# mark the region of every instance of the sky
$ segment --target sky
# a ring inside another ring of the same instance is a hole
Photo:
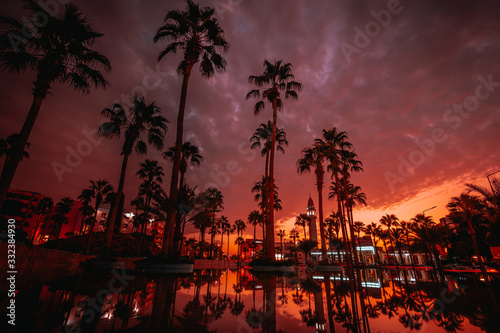
[[[297,175],[296,163],[302,149],[311,145],[324,129],[336,128],[346,132],[364,166],[364,172],[353,175],[353,183],[360,186],[367,197],[367,206],[356,209],[354,219],[369,223],[388,213],[407,220],[424,210],[436,220],[446,215],[446,203],[465,189],[465,182],[488,186],[487,175],[500,170],[500,64],[500,3],[496,1],[439,1],[423,0],[341,1],[201,0],[200,6],[213,6],[231,48],[225,55],[228,70],[207,80],[195,68],[189,83],[184,126],[186,140],[200,147],[204,163],[187,171],[187,182],[199,190],[216,185],[224,195],[224,214],[231,221],[246,218],[257,206],[250,189],[264,172],[264,160],[258,151],[250,150],[249,139],[257,127],[272,118],[269,104],[258,117],[253,114],[254,100],[245,101],[245,94],[255,87],[248,83],[248,76],[262,74],[264,60],[281,60],[292,64],[295,79],[304,85],[298,100],[285,100],[277,125],[285,130],[289,144],[284,154],[276,153],[275,177],[284,209],[276,214],[276,227],[291,230],[296,215],[304,212],[310,194],[317,204],[314,174]],[[29,140],[31,157],[20,164],[11,187],[43,193],[57,200],[64,196],[76,198],[90,180],[107,179],[117,187],[122,158],[120,154],[122,139],[98,139],[94,134],[103,119],[99,112],[113,103],[128,104],[132,95],[137,93],[156,103],[170,122],[164,147],[173,145],[182,78],[175,73],[181,55],[170,55],[157,62],[157,56],[167,44],[152,41],[168,10],[185,8],[182,1],[92,1],[72,1],[89,17],[95,30],[105,35],[97,39],[94,47],[109,58],[113,70],[105,75],[110,87],[83,95],[56,83],[44,102]],[[14,74],[2,72],[0,84],[3,106],[1,110],[0,137],[19,131],[31,105],[33,72]],[[127,202],[136,196],[140,181],[135,175],[143,158],[160,160],[166,172],[164,188],[168,188],[172,165],[161,159],[161,151],[149,150],[147,156],[132,156],[128,165],[125,192]],[[23,10],[20,0],[1,5],[0,14],[29,19],[31,14]],[[62,0],[53,0],[49,9],[57,15],[63,12]],[[335,202],[325,199],[325,216],[337,207]],[[247,228],[247,236],[253,234],[252,228]]]

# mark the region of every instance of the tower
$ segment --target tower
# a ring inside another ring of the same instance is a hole
[[[316,212],[312,198],[309,195],[309,198],[307,206],[307,215],[310,219],[309,232],[310,239],[317,242],[318,240],[317,235],[316,218],[317,220],[316,213]]]

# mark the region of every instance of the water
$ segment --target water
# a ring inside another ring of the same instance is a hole
[[[307,272],[303,269],[293,273],[276,274],[264,273],[254,275],[247,269],[236,270],[205,270],[186,275],[156,276],[133,275],[129,272],[115,272],[111,274],[85,272],[28,290],[20,290],[16,296],[16,332],[247,332],[343,332],[347,331],[392,332],[453,332],[462,330],[466,332],[500,332],[499,318],[492,313],[491,300],[482,282],[474,275],[448,276],[445,284],[433,282],[437,278],[427,271],[414,272],[366,270],[362,272],[362,283],[366,293],[362,303],[358,292],[353,299],[349,281],[345,274],[319,273]],[[493,281],[494,286],[498,292],[499,284]]]

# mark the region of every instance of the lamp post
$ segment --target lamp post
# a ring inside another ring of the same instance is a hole
[[[496,192],[493,187],[491,182],[490,177],[491,176],[495,174],[500,172],[500,170],[498,170],[488,175],[487,176],[488,181],[490,185],[493,195],[496,195]]]
[[[433,206],[433,207],[426,209],[423,211],[422,210],[422,214],[423,214],[427,211],[431,210],[437,207],[438,206]]]

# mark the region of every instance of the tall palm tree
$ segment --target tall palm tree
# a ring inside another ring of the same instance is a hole
[[[259,224],[263,225],[263,214],[262,214],[257,210],[253,210],[249,215],[247,220],[250,225],[253,225],[254,229],[253,236],[253,242],[252,246],[255,256],[256,240],[256,228]]]
[[[278,237],[280,237],[281,254],[281,258],[283,261],[284,255],[283,238],[284,237],[286,236],[286,231],[280,229],[277,234]]]
[[[90,203],[91,200],[94,199],[94,203],[93,216],[91,222],[89,233],[89,237],[86,251],[87,255],[90,251],[90,249],[94,226],[97,219],[97,213],[99,208],[102,203],[107,203],[110,194],[113,193],[113,186],[106,180],[102,180],[94,181],[90,180],[90,184],[88,188],[83,189],[81,193],[78,197],[79,200]]]
[[[222,215],[219,219],[217,224],[220,230],[221,236],[221,244],[220,248],[221,248],[220,254],[220,258],[218,259],[222,260],[223,254],[223,239],[225,234],[227,233],[229,238],[229,233],[231,230],[231,225],[229,221],[226,216]],[[228,253],[228,260],[229,258],[229,251]],[[229,240],[228,241],[228,247],[229,245]]]
[[[179,171],[180,171],[179,186],[180,188],[184,182],[185,174],[187,170],[189,164],[198,166],[202,163],[203,158],[199,151],[198,147],[190,142],[183,142],[181,150],[181,157]],[[167,148],[169,149],[163,153],[163,158],[173,163],[175,156],[175,146]]]
[[[272,105],[273,117],[273,131],[270,149],[269,174],[268,194],[272,192],[274,188],[274,156],[276,144],[277,122],[277,111],[282,108],[282,104],[281,92],[285,92],[285,98],[298,99],[298,93],[303,88],[301,83],[294,81],[294,76],[292,73],[292,65],[288,63],[283,64],[281,59],[272,63],[266,60],[264,63],[265,70],[261,75],[249,77],[249,82],[254,84],[263,89],[261,98],[261,91],[257,89],[252,90],[246,95],[246,99],[253,97],[261,99],[254,105],[254,114],[257,115],[265,107],[264,99]],[[266,230],[266,250],[268,258],[274,260],[275,256],[274,231],[274,196],[269,195],[267,207],[268,216]]]
[[[236,230],[237,232],[237,241],[238,249],[237,256],[238,260],[240,260],[241,250],[240,252],[241,246],[241,245],[243,242],[244,241],[242,235],[243,237],[243,232],[246,228],[246,225],[244,221],[240,219],[239,219],[235,221],[233,225],[233,230]]]
[[[292,250],[294,254],[294,259],[297,263],[297,252],[296,239],[300,238],[299,237],[299,233],[297,230],[293,229],[290,232],[290,239],[291,239],[293,244],[291,248],[291,252]]]
[[[392,214],[386,214],[381,218],[379,222],[383,225],[387,227],[388,237],[390,244],[392,248],[396,266],[398,266],[398,262],[395,255],[394,247],[391,236],[391,227],[395,227],[399,226],[399,220],[396,215]]]
[[[205,250],[204,251],[205,245],[205,232],[207,228],[210,228],[211,224],[212,224],[210,212],[206,209],[202,209],[194,215],[193,220],[193,225],[196,229],[200,230],[200,242],[199,240],[200,247],[200,251],[198,255],[199,258],[203,258]]]
[[[366,233],[372,237],[373,237],[373,241],[372,241],[375,251],[375,257],[378,264],[380,265],[380,258],[377,249],[377,242],[378,244],[377,238],[379,235],[381,231],[381,229],[380,225],[373,222],[371,222],[366,228]]]
[[[320,236],[321,248],[323,261],[327,260],[327,254],[324,225],[323,216],[323,200],[324,172],[325,174],[324,165],[327,155],[327,147],[322,139],[316,139],[312,146],[304,148],[301,153],[301,157],[297,162],[297,172],[300,174],[314,170],[316,178],[316,185],[318,193],[318,204]]]
[[[140,167],[136,174],[143,182],[141,183],[138,195],[144,197],[143,216],[142,222],[141,238],[137,254],[140,255],[141,250],[150,217],[149,213],[151,212],[151,199],[156,196],[162,191],[161,186],[163,182],[163,175],[164,177],[163,167],[158,164],[158,161],[146,159],[145,161],[140,163]]]
[[[123,131],[125,137],[121,153],[123,157],[119,183],[115,199],[112,205],[112,210],[108,220],[108,225],[106,231],[106,241],[103,253],[104,256],[109,256],[110,246],[116,218],[121,215],[118,211],[122,198],[128,160],[134,149],[137,155],[146,155],[148,144],[159,150],[163,148],[163,142],[167,127],[168,120],[162,116],[159,108],[153,103],[147,104],[144,98],[134,95],[132,102],[132,106],[127,114],[122,105],[116,103],[102,111],[102,115],[109,119],[109,121],[101,124],[98,131],[98,135],[111,139],[120,137]]]
[[[29,69],[37,73],[33,82],[33,99],[29,112],[10,155],[9,160],[2,171],[0,182],[0,207],[2,206],[18,165],[22,158],[24,150],[44,99],[49,94],[54,83],[63,83],[80,92],[89,93],[92,85],[96,88],[105,87],[109,84],[98,69],[102,68],[108,72],[111,68],[109,60],[103,55],[92,49],[96,38],[103,36],[92,29],[89,17],[80,12],[78,7],[73,4],[67,4],[63,13],[60,17],[55,17],[35,1],[25,0],[25,8],[33,13],[33,22],[22,22],[10,17],[0,17],[0,67],[10,72],[19,72]],[[26,26],[36,26],[29,34],[25,34]]]
[[[306,226],[309,226],[311,221],[311,218],[306,214],[299,214],[296,218],[295,222],[295,226],[298,226],[303,228],[304,234],[304,239],[307,239],[306,228]]]
[[[170,10],[164,18],[164,25],[159,28],[154,38],[154,42],[167,41],[168,45],[158,56],[158,61],[168,54],[179,51],[183,53],[183,57],[176,70],[183,78],[177,122],[177,127],[173,165],[169,196],[170,200],[169,214],[167,214],[166,231],[161,252],[164,257],[173,256],[174,252],[173,239],[173,230],[175,222],[175,205],[177,201],[178,186],[183,138],[183,124],[189,78],[195,64],[200,63],[200,71],[203,77],[210,78],[216,72],[225,72],[226,60],[220,55],[229,49],[229,45],[224,37],[224,33],[215,16],[215,9],[208,7],[201,8],[191,0],[186,0],[187,5],[184,10]]]
[[[221,192],[216,188],[210,187],[203,193],[203,197],[204,205],[210,213],[212,221],[211,228],[217,228],[215,217],[216,213],[221,211],[225,208],[223,206],[224,198]],[[210,243],[213,248],[213,246],[215,233],[211,233],[211,241]],[[211,255],[212,258],[212,252]]]
[[[329,216],[325,218],[325,226],[327,229],[330,236],[331,238],[334,234],[335,235],[335,239],[337,243],[337,247],[336,247],[338,259],[338,262],[341,262],[340,249],[340,229],[341,225],[340,214],[336,213],[332,210],[332,212]],[[332,239],[330,239],[330,247],[332,243]],[[332,257],[333,259],[333,254]]]
[[[353,229],[357,234],[357,246],[360,247],[361,247],[360,238],[360,233],[362,232],[366,232],[366,227],[364,223],[359,221],[357,221],[353,223]],[[362,255],[361,258],[362,260]]]
[[[146,159],[145,161],[140,163],[140,167],[136,174],[143,182],[140,186],[139,195],[144,197],[143,213],[147,215],[151,210],[151,200],[157,192],[161,190],[161,185],[163,182],[163,175],[164,177],[163,167],[158,164],[158,161]],[[143,226],[143,234],[146,228]]]
[[[30,241],[33,245],[34,244],[36,235],[39,227],[44,217],[46,217],[50,212],[53,206],[53,202],[52,198],[48,197],[44,197],[39,201],[37,206],[33,208],[33,214],[37,215],[37,217],[33,231]]]
[[[59,239],[61,230],[63,224],[67,224],[69,221],[67,215],[71,210],[74,204],[73,200],[68,197],[63,197],[55,206],[55,211],[52,219],[55,223],[53,229],[51,233],[54,239]]]

